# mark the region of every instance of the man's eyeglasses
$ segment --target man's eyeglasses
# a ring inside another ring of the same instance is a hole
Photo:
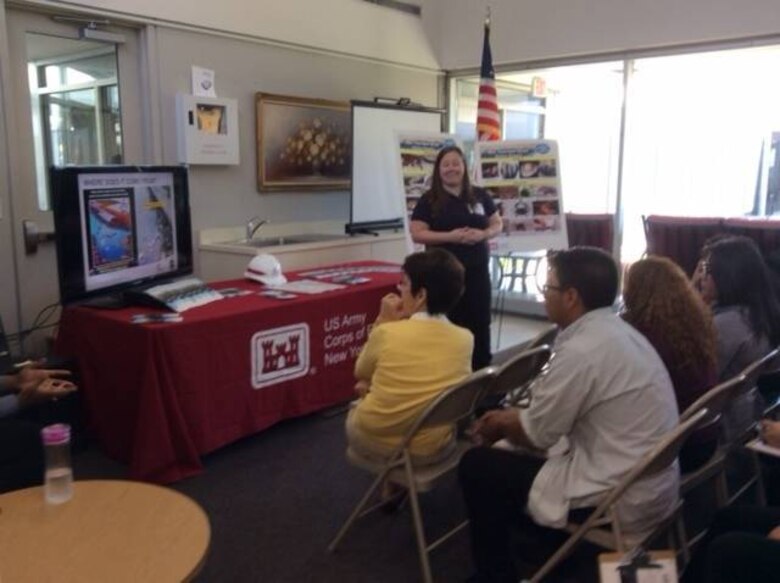
[[[549,292],[547,291],[561,291],[564,289],[563,287],[549,284],[544,284],[541,289],[542,289],[542,293],[545,294]]]

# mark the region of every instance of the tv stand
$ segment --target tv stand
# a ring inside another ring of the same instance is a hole
[[[125,294],[120,292],[121,293],[109,294],[95,297],[80,303],[78,305],[97,309],[116,310],[125,308],[129,306],[128,300],[125,296]]]

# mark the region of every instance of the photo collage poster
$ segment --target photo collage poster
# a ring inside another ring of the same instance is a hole
[[[495,240],[499,251],[517,249],[524,250],[566,246],[565,218],[562,199],[557,142],[548,140],[518,140],[514,141],[482,142],[476,143],[476,182],[490,192],[503,221],[503,234]]]
[[[462,144],[459,138],[453,134],[410,133],[406,132],[397,135],[397,141],[399,148],[400,167],[403,189],[406,229],[409,249],[414,251],[421,250],[424,246],[416,246],[412,244],[408,229],[408,224],[415,206],[421,197],[432,185],[433,170],[436,158],[440,150],[446,147],[455,146],[462,148]]]

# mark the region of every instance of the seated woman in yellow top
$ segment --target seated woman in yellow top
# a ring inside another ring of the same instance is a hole
[[[363,455],[382,458],[388,457],[417,417],[428,404],[444,390],[470,375],[473,340],[472,332],[451,323],[445,315],[462,295],[464,284],[464,268],[450,252],[438,247],[407,256],[402,268],[403,274],[398,288],[401,295],[389,294],[382,299],[379,315],[355,365],[356,390],[362,398],[349,414],[346,427],[350,446]],[[453,443],[453,427],[438,427],[420,431],[413,441],[411,451],[416,462],[433,463],[446,454]]]

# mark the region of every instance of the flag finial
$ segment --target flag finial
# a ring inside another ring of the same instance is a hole
[[[489,28],[491,23],[491,8],[488,4],[488,6],[486,6],[485,19],[485,27]]]

